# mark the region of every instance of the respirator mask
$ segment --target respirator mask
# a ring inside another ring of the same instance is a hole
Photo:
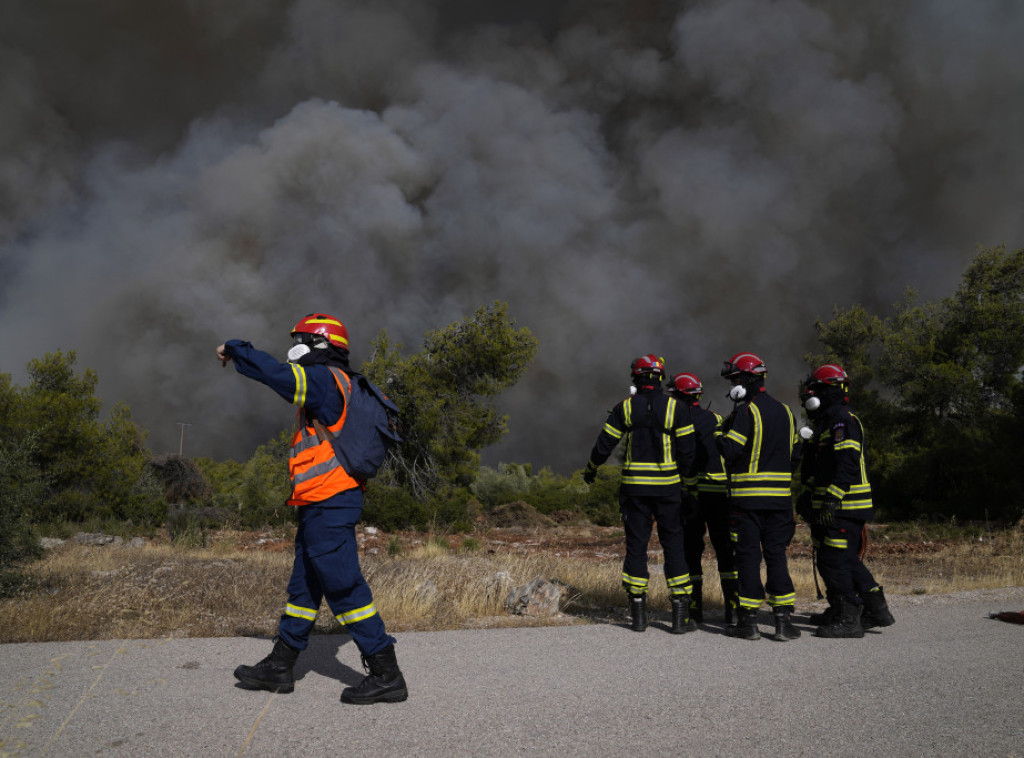
[[[812,412],[818,410],[821,406],[821,402],[820,398],[812,395],[805,400],[803,404],[805,409]]]
[[[325,349],[329,346],[327,342],[322,336],[305,333],[295,333],[293,336],[293,346],[288,350],[287,357],[288,361],[293,363],[297,362],[303,357],[308,354],[314,349]]]
[[[745,386],[741,384],[737,384],[732,387],[728,393],[728,397],[735,402],[738,402],[744,399],[747,395],[747,390]]]

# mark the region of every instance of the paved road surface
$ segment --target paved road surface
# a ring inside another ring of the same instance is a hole
[[[807,636],[787,643],[727,639],[715,618],[698,633],[673,637],[660,622],[641,635],[617,625],[400,634],[399,657],[412,692],[407,703],[354,706],[339,703],[340,687],[358,682],[363,673],[354,647],[345,635],[318,636],[298,662],[296,692],[283,696],[237,689],[231,672],[238,663],[253,663],[269,651],[270,642],[260,639],[189,639],[0,645],[0,756],[546,756],[663,755],[686,756],[1024,756],[1024,628],[987,618],[988,611],[1024,608],[1020,588],[950,601],[890,598],[899,623],[858,640],[825,640]]]

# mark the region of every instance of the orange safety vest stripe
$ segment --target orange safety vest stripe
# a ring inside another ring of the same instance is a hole
[[[311,425],[304,423],[305,415],[303,411],[299,411],[299,427],[293,437],[289,460],[289,469],[292,485],[292,493],[287,503],[295,507],[323,501],[341,492],[362,486],[360,482],[348,474],[336,457],[330,437],[334,436],[341,430],[346,420],[351,383],[349,377],[339,369],[331,367],[331,371],[344,400],[344,408],[339,420],[325,429],[329,437],[322,440],[318,439],[316,429]]]

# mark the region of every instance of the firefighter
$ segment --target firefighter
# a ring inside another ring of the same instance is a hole
[[[751,640],[760,639],[755,616],[766,595],[776,624],[773,639],[784,641],[798,638],[801,632],[792,625],[795,590],[788,568],[786,550],[795,532],[791,490],[796,433],[794,417],[790,409],[767,393],[764,384],[767,371],[764,362],[754,353],[739,353],[726,362],[721,373],[732,385],[729,394],[735,405],[732,413],[723,423],[716,439],[728,475],[731,538],[734,542],[738,577],[737,625],[726,629],[730,636]],[[766,570],[766,583],[762,584],[760,571],[762,555]]]
[[[883,589],[875,580],[860,557],[867,524],[873,517],[873,501],[867,470],[864,432],[860,419],[848,409],[848,375],[839,364],[826,364],[814,370],[804,384],[801,397],[813,424],[813,434],[801,462],[801,480],[812,492],[810,521],[817,568],[825,584],[829,607],[824,613],[811,615],[810,622],[819,626],[815,636],[831,638],[861,638],[866,628],[893,625],[895,620],[888,608]]]
[[[253,666],[238,666],[233,674],[246,687],[286,693],[294,689],[293,667],[301,651],[306,648],[323,598],[356,644],[368,675],[356,686],[343,689],[341,702],[360,704],[405,701],[408,689],[396,658],[394,638],[388,634],[360,569],[354,528],[363,508],[363,483],[353,478],[337,459],[330,440],[346,423],[346,400],[351,388],[347,329],[339,319],[321,312],[303,317],[291,331],[293,342],[286,364],[242,341],[230,340],[216,348],[223,366],[232,360],[238,373],[263,383],[298,408],[298,429],[293,438],[289,467],[293,490],[287,504],[295,506],[298,524],[295,540],[295,557],[288,589],[288,598],[271,654]]]
[[[703,583],[702,558],[705,546],[705,532],[710,539],[715,554],[724,602],[725,622],[732,625],[737,601],[737,576],[733,546],[729,534],[729,516],[727,492],[727,479],[721,457],[715,442],[715,434],[722,421],[721,415],[699,406],[703,388],[699,377],[692,373],[680,373],[672,377],[667,388],[668,394],[689,406],[695,432],[697,456],[694,475],[683,482],[696,498],[697,505],[692,515],[684,514],[684,552],[691,579],[690,617],[697,622],[703,622]]]
[[[664,571],[672,607],[671,633],[681,634],[696,630],[696,624],[688,615],[691,584],[684,553],[682,513],[682,477],[689,474],[696,457],[695,434],[688,407],[663,393],[664,359],[649,353],[631,363],[632,394],[613,408],[591,452],[583,477],[587,485],[594,481],[599,466],[607,460],[619,442],[625,439],[625,455],[620,479],[619,500],[626,541],[622,580],[629,602],[633,631],[644,632],[647,626],[647,598],[649,579],[647,552],[653,521],[657,522],[658,537],[664,552]]]

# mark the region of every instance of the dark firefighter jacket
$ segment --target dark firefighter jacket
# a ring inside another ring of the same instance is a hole
[[[688,406],[663,394],[660,389],[642,389],[613,408],[590,454],[590,462],[597,467],[606,461],[620,441],[625,437],[625,453],[620,482],[620,492],[629,495],[664,495],[673,488],[680,492],[683,477],[693,476],[696,453],[694,429]]]
[[[790,408],[761,390],[750,399],[737,403],[731,415],[723,423],[716,440],[724,461],[729,481],[729,494],[733,506],[753,510],[783,510],[792,508],[792,477],[794,466],[794,447],[797,441],[795,421]]]
[[[805,447],[801,463],[801,480],[805,485],[813,488],[813,510],[817,511],[827,493],[839,499],[838,514],[845,518],[866,522],[873,518],[873,503],[866,462],[864,430],[860,421],[844,404],[837,404],[822,410],[814,422],[814,435]]]
[[[710,492],[725,493],[727,489],[727,479],[722,459],[715,441],[715,433],[719,428],[723,418],[719,415],[695,403],[689,406],[696,437],[696,476],[690,477],[686,480],[687,487],[691,488],[695,485],[698,492]]]

